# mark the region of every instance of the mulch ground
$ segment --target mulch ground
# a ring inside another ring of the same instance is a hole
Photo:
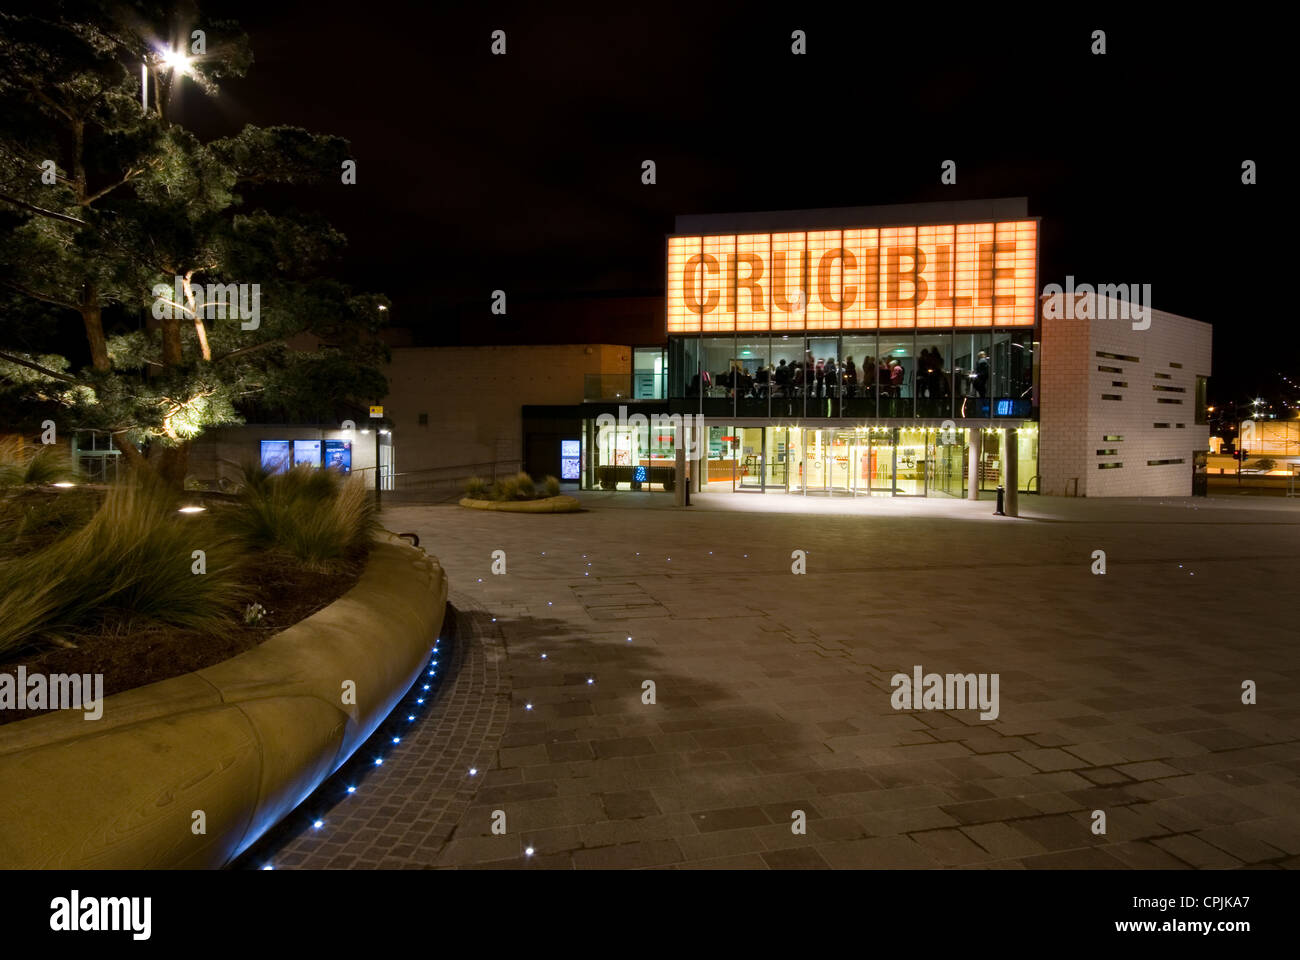
[[[19,665],[25,666],[28,674],[104,674],[104,696],[175,677],[222,662],[252,648],[336,600],[356,583],[364,566],[364,558],[355,559],[338,573],[309,572],[270,555],[259,555],[251,564],[244,581],[256,585],[256,600],[268,609],[258,624],[244,625],[241,610],[232,612],[229,630],[219,635],[155,624],[137,624],[123,630],[75,636],[76,648],[54,647],[29,650],[0,665],[0,672],[15,676]],[[0,726],[49,711],[44,710],[0,710]]]

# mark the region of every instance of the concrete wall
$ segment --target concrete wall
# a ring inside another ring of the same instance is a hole
[[[575,404],[582,403],[585,374],[631,374],[632,350],[629,346],[601,344],[571,344],[567,345],[394,348],[387,373],[391,392],[385,402],[385,415],[392,421],[398,473],[405,474],[428,469],[524,459],[521,406]],[[427,425],[420,425],[420,414],[427,414]]]
[[[1088,312],[1094,319],[1068,319],[1043,315],[1040,468],[1043,494],[1059,495],[1075,492],[1071,478],[1077,477],[1079,496],[1190,496],[1194,451],[1208,449],[1209,426],[1195,424],[1197,376],[1210,376],[1212,331],[1208,324],[1152,309],[1149,329],[1135,330],[1130,319],[1097,319],[1097,296],[1089,295]],[[1174,460],[1182,463],[1149,464],[1161,460]],[[1110,300],[1111,310],[1118,310],[1117,301]]]
[[[355,431],[307,426],[292,426],[255,424],[238,427],[220,428],[205,432],[191,447],[188,473],[206,483],[212,483],[223,479],[233,481],[240,477],[240,466],[245,462],[259,462],[261,440],[339,439],[352,441],[352,473],[363,472],[372,483],[376,454],[375,445],[376,433],[366,422],[357,422]]]

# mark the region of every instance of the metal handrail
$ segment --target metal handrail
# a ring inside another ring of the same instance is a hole
[[[410,471],[399,472],[392,475],[392,489],[388,492],[400,495],[404,493],[417,493],[422,495],[451,497],[461,492],[469,478],[478,477],[491,484],[502,476],[511,476],[522,469],[522,460],[513,459],[426,468]]]

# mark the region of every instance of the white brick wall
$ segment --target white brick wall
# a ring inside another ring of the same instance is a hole
[[[1134,330],[1130,320],[1066,319],[1044,316],[1040,379],[1040,467],[1043,494],[1073,493],[1076,476],[1079,496],[1190,496],[1194,452],[1208,447],[1209,426],[1195,424],[1196,377],[1211,375],[1211,325],[1152,309],[1148,330]],[[1098,313],[1096,295],[1088,295],[1090,315]],[[1182,463],[1148,465],[1148,461],[1182,459]],[[1121,468],[1099,469],[1099,463],[1123,463]],[[1100,455],[1097,450],[1115,449],[1115,455]],[[1120,396],[1120,400],[1102,400],[1102,394]],[[1133,358],[1098,357],[1098,352]],[[1104,441],[1106,435],[1121,436],[1123,440]],[[1117,301],[1110,301],[1113,313],[1118,311]]]

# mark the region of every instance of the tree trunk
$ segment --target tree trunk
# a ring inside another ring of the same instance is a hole
[[[101,308],[97,289],[92,285],[88,285],[80,308],[91,356],[93,369],[100,372],[106,372],[111,368],[106,346],[106,339],[103,329]]]
[[[156,445],[151,453],[150,463],[164,482],[175,490],[183,489],[185,478],[188,472],[190,441],[184,440],[172,446]]]
[[[170,318],[164,317],[161,321],[162,344],[163,350],[163,362],[166,367],[179,366],[183,361],[180,332],[180,318],[174,315]],[[173,314],[179,312],[173,307]]]
[[[123,434],[113,434],[113,443],[120,449],[130,468],[135,471],[150,470],[148,463],[137,447]]]

